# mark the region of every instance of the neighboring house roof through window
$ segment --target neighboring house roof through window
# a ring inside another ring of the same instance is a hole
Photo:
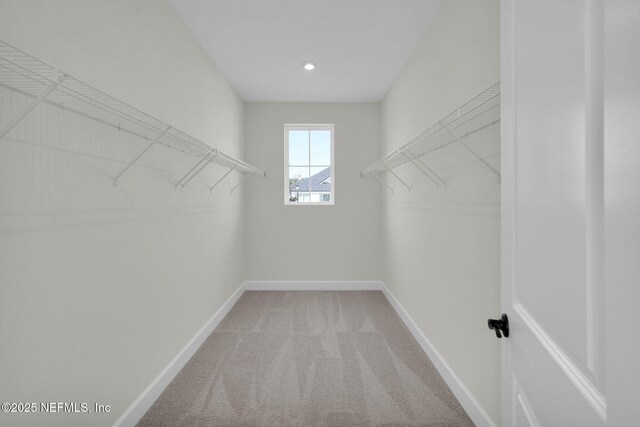
[[[327,168],[314,175],[309,178],[305,178],[298,181],[295,185],[300,192],[331,192],[331,183],[330,168]],[[296,190],[296,188],[292,188],[292,190]]]

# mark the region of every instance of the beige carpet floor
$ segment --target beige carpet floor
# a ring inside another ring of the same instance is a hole
[[[473,424],[431,363],[380,291],[275,292],[245,292],[229,313],[140,421],[139,426],[468,426]]]

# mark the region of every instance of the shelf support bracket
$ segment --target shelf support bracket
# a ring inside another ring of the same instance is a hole
[[[371,172],[371,175],[382,185],[388,188],[391,192],[393,195],[394,191],[393,188],[381,179],[381,178],[377,173],[373,172]]]
[[[250,172],[245,172],[241,180],[231,189],[231,194],[247,179],[250,174]]]
[[[114,178],[114,182],[113,183],[114,187],[117,187],[119,183],[119,179],[142,157],[145,153],[161,139],[171,128],[170,126],[165,126],[165,129],[139,154]]]
[[[184,180],[199,166],[204,162],[205,162],[210,155],[216,150],[212,149],[206,154],[188,171],[175,185],[176,189],[180,186],[183,181]]]
[[[188,183],[203,170],[207,167],[212,160],[218,156],[217,152],[211,152],[202,159],[206,159],[201,165],[181,186],[181,190],[183,190]]]
[[[4,138],[4,136],[8,133],[21,121],[55,89],[67,78],[67,75],[63,74],[56,81],[51,83],[43,92],[34,99],[32,101],[21,113],[3,127],[0,131],[0,139]]]
[[[402,151],[402,155],[408,160],[421,172],[432,182],[433,182],[437,189],[439,189],[439,183],[434,180],[427,172],[426,170],[419,166],[419,165],[414,157],[407,154],[406,151]],[[434,172],[432,171],[427,167],[426,169],[427,169],[432,173]],[[420,163],[424,166],[423,162],[420,162]]]
[[[210,186],[210,194],[212,193],[214,188],[219,184],[232,172],[236,169],[237,165],[235,165],[227,171],[211,188]]]
[[[472,150],[453,132],[447,127],[446,126],[441,124],[442,128],[444,129],[450,134],[468,151],[488,168],[497,176],[499,180],[501,180],[501,176],[499,172],[496,170],[482,158]]]
[[[430,172],[444,185],[444,186],[446,190],[446,181],[440,176],[423,161],[417,156],[409,149],[405,150],[409,155],[423,166],[426,170]]]
[[[406,187],[409,192],[411,191],[411,189],[409,185],[403,180],[385,164],[383,164],[384,168],[390,173],[401,183]]]

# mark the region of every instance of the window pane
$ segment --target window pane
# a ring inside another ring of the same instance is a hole
[[[309,131],[299,131],[289,131],[289,165],[309,165]]]
[[[308,191],[309,179],[309,167],[289,167],[289,202],[297,202],[299,196],[304,190]]]
[[[311,177],[310,181],[311,187],[310,191],[317,196],[313,198],[318,202],[323,202],[323,194],[330,194],[332,186],[331,168],[329,167],[310,167],[311,173]]]
[[[331,132],[327,130],[323,130],[310,131],[311,162],[312,165],[330,165],[331,161]]]
[[[289,178],[291,183],[291,180],[295,180],[297,184],[302,182],[303,181],[307,181],[309,177],[309,168],[307,167],[290,167],[289,170]]]
[[[285,154],[288,161],[285,165],[285,173],[288,177],[285,181],[285,204],[333,204],[334,200],[331,172],[333,151],[333,125],[313,125],[285,125]]]

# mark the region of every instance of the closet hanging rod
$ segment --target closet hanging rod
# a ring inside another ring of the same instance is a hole
[[[479,103],[472,108],[462,114],[459,114],[460,108],[457,108],[458,116],[450,119],[446,123],[442,123],[446,118],[433,125],[427,130],[399,148],[402,151],[412,148],[422,142],[426,138],[441,129],[444,128],[450,127],[454,122],[484,106],[491,101],[495,100],[496,97],[499,97],[500,93],[498,91],[497,93]],[[478,115],[474,116],[462,123],[455,125],[458,127],[486,112],[487,111],[481,111]],[[433,130],[437,125],[439,129],[435,131]],[[455,113],[451,113],[448,117]]]
[[[81,111],[57,104],[45,99],[42,102],[73,113],[100,123],[126,133],[145,139],[149,139],[148,135],[134,131],[98,118],[97,117],[93,117]],[[163,141],[158,141],[158,143],[172,149],[184,152],[186,154],[191,155],[196,157],[200,157],[199,152],[188,151],[172,145]],[[6,85],[0,82],[0,87],[3,87],[29,97],[34,97],[31,94]]]
[[[386,172],[408,162],[418,159],[431,152],[449,145],[454,142],[458,142],[469,149],[461,140],[500,121],[500,83],[497,82],[471,98],[452,112],[401,146],[364,169],[361,173],[363,177],[374,172]],[[481,161],[499,177],[499,173],[482,159]],[[434,144],[444,139],[444,143]],[[424,147],[431,147],[426,151]],[[438,176],[440,182],[445,183]],[[421,165],[427,166],[421,161]],[[472,150],[473,155],[478,157]],[[420,169],[419,165],[415,165]],[[422,172],[427,175],[424,170]]]
[[[149,135],[126,128],[120,121],[116,124],[84,112],[77,108],[73,108],[60,102],[44,99],[44,102],[75,113],[112,127],[146,139],[151,139]],[[197,152],[183,148],[158,140],[156,142],[169,148],[189,154],[198,157],[205,157],[204,148],[197,145],[192,142],[192,138],[185,134],[186,137],[180,137],[177,135],[162,131],[162,136],[170,139],[176,142],[180,142],[195,148]],[[130,121],[144,129],[153,132],[160,132],[161,129],[144,122],[133,116],[127,116],[107,105],[105,106],[97,105],[89,101],[82,95],[75,98],[114,116]],[[34,95],[7,85],[6,82],[0,82],[0,85],[28,96],[34,96]],[[114,183],[117,187],[117,177]],[[177,132],[182,132],[175,130]]]
[[[455,138],[447,142],[429,149],[420,153],[421,154],[415,158],[421,157],[425,155],[446,147],[451,144],[452,144],[458,141]],[[458,136],[462,139],[466,138],[471,135],[482,130],[487,128],[500,122],[500,118],[470,132]]]
[[[233,167],[244,173],[251,173],[264,176],[264,172],[256,167],[210,146],[210,145],[179,130],[150,115],[115,98],[31,56],[7,43],[0,41],[0,85],[33,98],[32,104],[0,130],[5,135],[35,108],[38,103],[42,102],[65,109],[107,125],[181,152],[201,158],[207,157],[213,149],[217,154],[213,162],[228,167]]]
[[[364,172],[369,173],[372,168],[378,167],[387,161],[401,154],[405,151],[418,147],[428,137],[438,138],[448,133],[441,125],[435,124],[428,130],[431,130],[436,125],[440,126],[439,129],[428,135],[410,147],[403,149],[400,147],[376,162],[364,170]],[[492,121],[465,133],[459,136],[461,138],[465,138],[488,127],[500,122],[499,116],[498,118]],[[417,159],[431,152],[458,141],[455,138],[434,148],[416,154],[410,151]],[[464,121],[455,124],[453,128],[454,131],[475,119],[489,112],[490,110],[480,112],[476,115],[471,117]],[[436,134],[441,131],[443,131],[441,135]],[[400,165],[400,164],[393,166],[396,167]],[[429,143],[433,141],[426,141]]]
[[[158,125],[146,122],[138,117],[120,110],[97,99],[94,99],[64,84],[59,84],[57,88],[61,94],[54,95],[54,99],[61,99],[60,95],[65,95],[70,98],[80,101],[111,115],[128,121],[144,129],[154,132],[161,132],[164,124],[158,120]],[[34,74],[46,81],[50,82],[54,80],[36,71],[31,70],[20,64],[5,57],[1,57],[16,68],[3,67],[27,79],[32,79]],[[43,99],[44,101],[53,105],[79,113],[86,117],[91,118],[105,124],[108,122],[95,116],[64,105],[64,99],[59,101]],[[18,84],[12,85],[12,81],[3,80],[2,85],[28,95],[35,96],[25,90],[18,89]],[[195,147],[199,150],[204,149],[194,144],[188,140],[179,138],[174,135],[166,135],[173,138],[173,139]],[[147,115],[137,109],[119,101],[124,107],[137,111],[140,115]],[[109,123],[120,130],[126,130],[119,121],[117,124]],[[32,89],[36,86],[22,86],[23,89]],[[13,83],[20,82],[14,79]],[[148,139],[148,135],[142,135]],[[137,132],[130,132],[139,135]]]
[[[72,83],[78,87],[74,88],[69,84],[62,84],[57,86],[62,95],[72,97],[93,107],[102,110],[107,113],[131,122],[134,124],[153,132],[161,132],[164,123],[129,105],[110,97],[102,92],[74,79]],[[50,78],[43,74],[44,67],[48,67],[50,71],[55,69],[43,63],[33,70],[17,61],[16,58],[21,58],[19,55],[3,56],[4,50],[0,41],[0,58],[18,68],[8,68],[4,63],[4,68],[19,74],[28,79],[39,81],[35,77],[42,79],[49,82],[54,81]],[[199,146],[193,143],[190,138],[186,138],[173,134],[166,135],[175,140],[192,146],[202,152],[207,150],[202,145],[207,145],[203,143]],[[116,104],[123,109],[128,109],[138,114],[138,116],[119,110],[111,104]],[[82,85],[87,87],[93,95],[100,95],[93,97],[81,92]],[[64,99],[60,102],[52,100],[48,101],[63,108],[70,108],[63,105]],[[32,65],[37,59],[30,57],[27,60],[27,64]],[[104,122],[93,115],[84,113],[84,115],[98,120]],[[115,126],[122,128],[121,122]],[[6,72],[3,76],[6,84]],[[141,116],[146,116],[146,122]],[[61,98],[59,93],[56,99]],[[8,86],[12,87],[10,81]],[[13,82],[20,82],[14,79]],[[61,72],[56,70],[57,74]],[[35,86],[27,86],[31,88]],[[184,135],[187,135],[177,130]]]

